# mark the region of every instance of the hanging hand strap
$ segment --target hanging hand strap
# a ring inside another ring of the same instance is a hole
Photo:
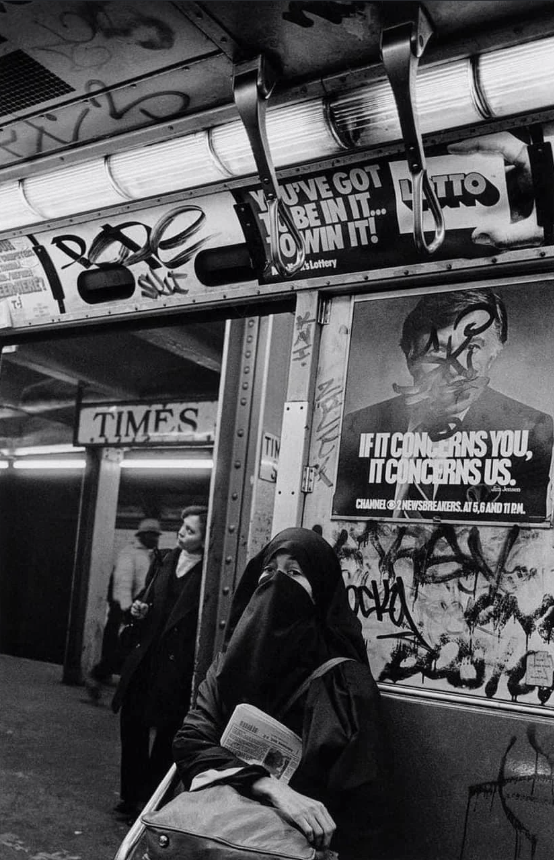
[[[381,57],[392,89],[405,146],[409,170],[412,176],[413,194],[413,231],[414,239],[418,252],[430,255],[439,249],[445,239],[445,221],[435,187],[428,175],[424,148],[419,127],[416,92],[417,73],[419,61],[434,30],[426,10],[419,4],[415,13],[407,12],[407,18],[389,27],[384,28],[381,35]],[[423,214],[424,196],[434,223],[434,237],[429,243],[425,237],[423,225]]]
[[[266,115],[267,104],[277,78],[277,73],[265,55],[260,55],[252,60],[241,62],[235,66],[233,80],[233,93],[236,106],[248,137],[266,201],[269,217],[269,245],[268,264],[274,267],[282,277],[287,277],[295,274],[303,268],[306,255],[306,248],[303,237],[296,226],[290,210],[282,196],[267,136]],[[295,256],[292,261],[286,259],[280,243],[280,224],[286,228],[293,244]]]
[[[305,692],[306,692],[313,680],[325,674],[337,665],[347,661],[354,661],[353,658],[345,657],[336,657],[328,660],[313,671],[278,711],[274,718],[279,720]]]

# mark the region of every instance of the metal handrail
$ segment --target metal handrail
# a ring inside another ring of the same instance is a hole
[[[176,766],[173,764],[150,798],[137,819],[133,824],[123,840],[117,852],[114,857],[114,860],[132,860],[133,854],[145,832],[146,828],[142,821],[142,816],[148,813],[153,812],[162,806],[167,795],[174,790],[179,780]]]

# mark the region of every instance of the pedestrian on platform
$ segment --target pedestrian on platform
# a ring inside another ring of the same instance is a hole
[[[120,711],[121,749],[121,800],[114,810],[126,819],[134,819],[172,763],[172,740],[190,705],[207,514],[205,506],[189,506],[182,511],[182,524],[178,532],[176,548],[167,554],[154,579],[147,579],[145,590],[132,604],[131,615],[140,622],[139,641],[124,663],[120,680],[112,705],[114,712]]]
[[[159,520],[147,517],[140,522],[133,541],[124,547],[119,553],[110,578],[107,602],[108,611],[103,635],[100,661],[94,665],[85,682],[86,688],[90,698],[94,703],[100,703],[103,686],[109,684],[113,676],[121,671],[122,656],[119,645],[119,635],[122,624],[136,596],[143,590],[147,574],[152,563],[157,557],[159,539],[161,532]]]

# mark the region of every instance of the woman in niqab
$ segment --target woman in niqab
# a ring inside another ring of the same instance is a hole
[[[172,750],[185,789],[198,790],[215,783],[229,784],[245,795],[276,807],[288,821],[296,825],[316,848],[329,848],[339,852],[340,860],[367,860],[383,856],[389,813],[390,755],[380,711],[379,693],[370,671],[360,623],[349,605],[337,557],[328,543],[313,530],[290,528],[280,532],[247,566],[234,595],[224,652],[213,663],[199,689],[195,708],[189,712],[175,739]],[[221,736],[234,709],[238,703],[248,703],[273,716],[302,738],[302,758],[288,785],[277,780],[264,766],[248,765],[220,745]],[[310,683],[306,692],[282,714],[286,702],[314,670],[331,658],[347,658]]]

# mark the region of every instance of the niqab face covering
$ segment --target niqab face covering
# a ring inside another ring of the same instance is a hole
[[[349,606],[338,559],[329,543],[313,531],[295,527],[279,532],[257,556],[250,560],[236,588],[230,613],[225,651],[217,675],[222,701],[229,714],[240,701],[249,702],[272,715],[298,688],[311,672],[331,657],[346,656],[367,664],[367,654],[360,623]],[[278,571],[260,584],[260,575],[279,552],[287,552],[298,562],[312,589],[313,601],[300,585],[284,573]]]
[[[254,592],[232,635],[218,672],[218,686],[224,705],[231,711],[238,702],[247,702],[271,714],[292,695],[305,678],[321,661],[321,654],[326,652],[324,640],[316,614],[314,603],[303,587],[282,571],[276,570],[262,580]]]

